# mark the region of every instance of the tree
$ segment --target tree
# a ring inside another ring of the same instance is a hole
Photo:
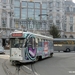
[[[52,25],[50,28],[49,32],[53,37],[54,38],[60,38],[61,36],[60,37],[60,32],[55,25]]]

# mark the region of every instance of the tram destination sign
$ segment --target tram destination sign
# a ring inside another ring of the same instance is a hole
[[[12,33],[12,37],[22,37],[23,34],[21,33]]]

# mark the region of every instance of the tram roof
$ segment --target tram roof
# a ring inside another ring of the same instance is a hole
[[[27,32],[15,30],[14,32],[10,33],[10,35],[13,33],[21,33],[26,34],[24,33],[28,34],[26,33],[31,34],[32,34],[38,37],[40,37],[44,39],[44,38],[51,39],[53,40],[53,36],[52,35],[48,36],[35,33],[31,32],[28,32],[27,30]]]
[[[32,34],[38,37],[50,39],[53,39],[53,36],[52,35],[48,36],[40,34],[29,32],[22,32],[25,33]]]

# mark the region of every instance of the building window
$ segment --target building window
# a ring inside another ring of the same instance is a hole
[[[73,23],[73,17],[70,17],[70,23]]]
[[[23,29],[27,29],[27,22],[25,21],[21,21],[21,28]]]
[[[40,3],[36,2],[38,3],[35,3],[35,8],[40,8]]]
[[[35,18],[36,20],[40,20],[40,17],[38,16],[40,13],[40,9],[35,9]]]
[[[20,0],[14,0],[14,6],[16,7],[20,7]]]
[[[71,36],[70,34],[70,38],[73,38],[72,34]]]
[[[42,9],[47,9],[47,3],[44,3],[43,1],[42,5]]]
[[[53,17],[54,16],[50,15],[50,19],[53,19]]]
[[[20,8],[14,8],[14,17],[16,18],[20,18]]]
[[[8,17],[6,16],[7,14],[7,13],[4,9],[2,12],[2,17]]]
[[[7,21],[7,19],[6,18],[2,18],[2,27],[6,27]]]
[[[59,12],[59,10],[56,11]]]
[[[12,4],[13,4],[13,0],[9,0],[9,3]]]
[[[42,29],[46,30],[46,23],[47,25],[46,21],[42,21]]]
[[[59,8],[60,6],[60,2],[56,2],[56,7]]]
[[[34,9],[28,9],[28,18],[33,19],[34,19],[34,15],[35,17],[34,13]]]
[[[22,10],[21,15],[22,20],[23,19],[26,19],[27,17],[27,9],[26,8],[22,8],[21,12]]]
[[[73,8],[74,13],[75,12],[75,8]]]
[[[15,28],[19,28],[19,24],[20,22],[19,21],[15,21]]]
[[[38,22],[37,20],[36,28],[39,30],[41,27],[41,22]]]
[[[70,11],[68,6],[66,9],[68,11]]]
[[[51,12],[52,12],[52,10],[48,10]]]
[[[8,1],[6,0],[1,0],[2,3],[6,3]]]
[[[53,6],[53,2],[50,2],[49,5],[50,8],[54,7]]]
[[[34,8],[34,3],[33,2],[29,2],[28,4],[28,8]]]
[[[58,26],[60,26],[60,21],[58,20],[56,20],[56,25]],[[59,28],[60,28],[61,27],[59,27]]]
[[[65,35],[61,36],[64,38],[67,38],[67,36]]]
[[[70,9],[71,13],[73,10],[73,8],[71,6]]]
[[[23,1],[22,2],[22,7],[27,7],[27,2]]]
[[[34,27],[34,21],[31,20],[29,26],[28,27],[29,29],[33,29]]]
[[[63,27],[64,31],[66,31],[66,23]]]
[[[70,30],[72,33],[73,29],[73,25],[70,26]]]
[[[60,18],[59,14],[58,16],[57,14],[56,19],[59,20]]]
[[[43,10],[42,8],[42,20],[47,20],[47,10]],[[46,15],[43,15],[44,14]]]

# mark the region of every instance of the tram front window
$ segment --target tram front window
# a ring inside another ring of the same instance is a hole
[[[11,47],[12,48],[22,48],[24,43],[24,39],[22,38],[12,38],[10,39]]]

